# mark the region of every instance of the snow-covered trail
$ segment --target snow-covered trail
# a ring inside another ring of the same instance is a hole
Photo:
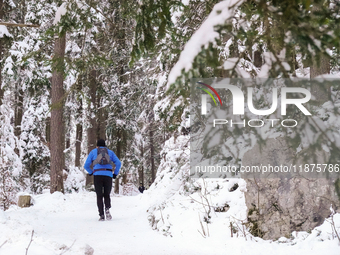
[[[91,246],[94,250],[94,254],[103,255],[115,254],[120,255],[131,254],[152,255],[169,254],[173,255],[188,254],[192,255],[209,254],[257,254],[261,255],[268,254],[320,254],[327,247],[328,254],[338,255],[340,250],[336,242],[303,243],[292,246],[288,244],[280,244],[267,241],[256,242],[252,241],[246,241],[242,238],[227,238],[229,229],[225,227],[225,232],[219,232],[211,233],[211,237],[205,239],[195,233],[191,236],[178,234],[174,237],[166,237],[156,231],[152,230],[147,219],[147,199],[142,195],[131,197],[112,197],[112,206],[111,213],[113,217],[112,221],[99,222],[94,192],[89,192],[64,195],[60,193],[36,195],[34,207],[26,208],[13,207],[5,212],[0,210],[0,254],[9,255],[25,254],[26,248],[30,242],[32,230],[34,230],[33,240],[27,254],[33,255],[66,254],[85,255],[86,246]]]
[[[6,212],[0,211],[0,245],[6,242],[0,249],[0,254],[25,254],[26,248],[30,242],[32,230],[34,230],[33,241],[27,253],[36,255],[41,254],[84,254],[87,244],[94,249],[94,254],[159,254],[209,254],[209,248],[196,247],[182,241],[182,239],[166,237],[157,232],[152,230],[148,222],[146,209],[141,200],[142,196],[122,197],[111,197],[112,203],[111,213],[114,218],[110,221],[99,222],[95,196],[94,192],[65,195],[60,193],[39,195],[35,197],[35,205],[29,208],[23,208],[13,207]]]

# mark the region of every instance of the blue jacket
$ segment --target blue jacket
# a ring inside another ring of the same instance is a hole
[[[96,148],[92,150],[88,156],[84,165],[85,170],[90,174],[97,175],[101,175],[113,177],[113,175],[112,171],[105,170],[93,172],[93,171],[94,170],[99,169],[112,169],[112,165],[111,164],[103,165],[97,164],[93,166],[93,169],[93,170],[90,168],[90,166],[92,163],[97,157],[97,148]],[[108,149],[107,148],[110,159],[115,165],[114,175],[118,175],[119,172],[121,167],[121,163],[120,161],[113,151],[112,151]]]

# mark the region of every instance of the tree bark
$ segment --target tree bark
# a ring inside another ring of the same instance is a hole
[[[90,114],[89,118],[90,126],[87,131],[88,135],[88,153],[96,147],[97,132],[97,128],[96,113],[96,100],[97,84],[96,77],[97,73],[96,70],[91,70],[90,73],[90,91],[91,103]]]
[[[143,165],[144,159],[144,148],[142,143],[141,145],[141,155],[142,161],[141,168],[139,176],[139,182],[142,186],[146,187],[144,185],[144,163]]]
[[[326,55],[320,54],[320,57],[318,62],[315,57],[312,59],[312,63],[310,67],[310,78],[312,79],[319,75],[325,74],[329,74],[330,72],[330,59]],[[316,3],[312,8],[312,14],[313,16],[315,11],[316,12],[320,10],[320,5],[319,7]]]
[[[75,165],[76,167],[80,167],[81,148],[82,136],[82,128],[83,130],[82,124],[78,123],[76,127],[76,139],[75,150],[76,148],[75,157]]]
[[[106,118],[107,120],[106,112],[104,108],[100,107],[100,98],[97,103],[98,103],[97,106],[98,111],[96,112],[98,113],[97,118],[97,139],[102,139],[106,140]]]
[[[121,139],[122,139],[120,130],[118,130],[117,133],[117,142],[116,153],[115,153],[119,160],[120,158],[121,160],[121,152],[122,146]],[[118,176],[115,180],[114,191],[115,194],[119,194],[119,178]]]
[[[319,75],[325,74],[329,74],[330,72],[330,61],[328,57],[326,56],[322,56],[320,57],[320,61],[318,64],[314,59],[313,63],[310,68],[310,78],[312,79]]]
[[[254,53],[254,63],[255,67],[261,67],[262,65],[263,60],[262,57],[261,52],[258,50],[257,49]]]
[[[150,140],[150,155],[151,171],[151,182],[153,183],[155,179],[156,173],[154,159],[155,150],[154,149],[154,137],[152,123],[154,122],[151,122],[149,134]]]
[[[70,137],[67,137],[65,141],[65,149],[69,149],[70,147]]]
[[[148,120],[149,124],[148,128],[149,130],[149,140],[150,156],[151,174],[151,182],[150,186],[154,181],[156,176],[155,161],[155,155],[154,136],[154,125],[155,127],[154,120],[154,115],[153,108],[154,102],[150,102],[150,106],[149,110],[150,112],[148,116]]]
[[[18,82],[15,97],[15,105],[14,132],[15,136],[19,139],[20,139],[21,131],[21,125],[23,114],[23,90],[22,92],[20,81],[21,81],[20,76],[20,70],[19,72],[19,82]],[[19,150],[16,146],[15,150],[14,150],[17,155],[19,155]]]
[[[21,83],[20,74],[20,68],[19,71],[19,80],[17,84],[16,85],[15,104],[15,121],[14,119],[15,128],[14,132],[17,137],[19,137],[21,134],[21,125],[23,114],[23,108],[22,110],[23,104],[23,90],[22,92],[20,81]]]
[[[51,118],[49,117],[47,117],[45,121],[46,126],[45,129],[46,142],[47,142],[49,148],[50,150],[50,145],[51,129]]]
[[[97,90],[97,72],[95,69],[91,70],[89,76],[90,84],[90,92],[91,104],[89,114],[89,118],[90,126],[87,130],[88,144],[88,155],[95,147],[96,149],[97,129],[96,113],[97,99],[96,101],[97,95],[96,96]],[[86,175],[86,186],[91,185],[95,182],[94,181],[93,176]]]
[[[28,24],[12,23],[4,22],[0,22],[0,25],[3,25],[11,27],[40,27],[40,25],[32,24]]]
[[[76,133],[75,152],[75,165],[76,167],[80,167],[81,147],[83,132],[83,128],[81,120],[82,118],[82,111],[83,111],[81,94],[82,88],[82,75],[80,75],[78,79],[77,86],[77,90],[79,99],[79,106],[77,110],[77,114],[76,119],[77,117]]]
[[[101,100],[102,97],[100,93],[98,93],[96,99],[96,118],[97,128],[96,133],[97,139],[102,139],[106,140],[106,127],[107,121],[106,123],[107,115],[105,108],[100,104],[102,103]],[[100,86],[102,85],[98,85],[97,90],[100,91],[104,91],[104,89]],[[104,44],[103,43],[102,40],[99,41],[100,45]],[[97,76],[99,76],[99,70],[97,73]],[[97,83],[101,84],[101,83],[97,81]]]
[[[123,185],[127,184],[128,181],[126,172],[125,171],[122,175],[122,181]]]
[[[325,84],[327,85],[321,86],[319,82],[315,83],[313,82],[311,86],[311,91],[312,95],[314,95],[316,103],[320,105],[328,101],[330,97],[330,85]],[[330,61],[328,57],[326,56],[322,56],[320,57],[320,61],[318,64],[314,59],[310,69],[310,78],[312,79],[318,76],[319,75],[325,74],[329,74],[330,72]]]
[[[0,107],[2,104],[4,93],[4,92],[2,88],[2,65],[0,62]],[[4,6],[3,0],[0,0],[0,19],[3,19],[3,14],[4,14],[3,10]],[[0,61],[3,57],[3,38],[0,38]]]
[[[51,96],[52,100],[51,121],[50,143],[51,161],[51,183],[50,192],[53,193],[57,191],[64,192],[63,183],[63,169],[65,164],[64,155],[65,142],[64,138],[65,134],[64,133],[63,110],[64,109],[63,105],[64,87],[63,89],[64,71],[63,72],[64,65],[64,61],[66,38],[66,34],[55,39],[54,58],[52,80]]]
[[[14,133],[16,137],[20,139],[21,131],[21,125],[23,114],[23,93],[21,82],[22,82],[21,77],[21,66],[19,66],[18,71],[18,80],[15,84],[16,89],[15,90],[15,105],[14,126]],[[25,0],[22,0],[20,4],[21,4],[20,8],[21,12],[21,19],[20,17],[21,23],[25,22],[26,9],[26,5]],[[19,149],[15,147],[15,151],[19,156]]]
[[[64,122],[64,126],[65,132],[64,130],[65,143],[65,147],[64,149],[66,153],[65,154],[65,161],[69,159],[70,155],[69,149],[71,145],[70,132],[70,128],[69,128],[71,124],[71,111],[69,107],[65,107],[63,117]],[[65,164],[65,169],[67,169],[66,165]]]

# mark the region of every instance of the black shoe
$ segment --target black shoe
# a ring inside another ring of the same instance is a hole
[[[106,219],[108,220],[111,220],[112,218],[111,214],[110,213],[109,208],[108,208],[106,209],[105,210]]]
[[[100,215],[99,221],[105,221],[105,219],[104,215]]]

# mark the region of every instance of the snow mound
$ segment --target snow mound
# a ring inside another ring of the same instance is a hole
[[[145,191],[141,198],[142,203],[148,207],[148,218],[150,226],[159,233],[173,240],[181,239],[188,247],[200,247],[204,245],[211,248],[206,254],[224,254],[228,251],[233,251],[233,254],[296,254],[301,255],[306,254],[321,254],[326,251],[330,254],[340,254],[340,241],[335,233],[340,233],[340,214],[334,214],[334,224],[328,219],[320,226],[314,229],[310,233],[302,232],[293,232],[289,238],[283,237],[275,241],[262,239],[251,235],[248,230],[247,219],[247,208],[245,203],[246,181],[240,178],[228,179],[217,179],[209,178],[189,179],[189,153],[189,136],[171,137],[165,144],[161,153],[162,158],[155,181],[149,190]]]

